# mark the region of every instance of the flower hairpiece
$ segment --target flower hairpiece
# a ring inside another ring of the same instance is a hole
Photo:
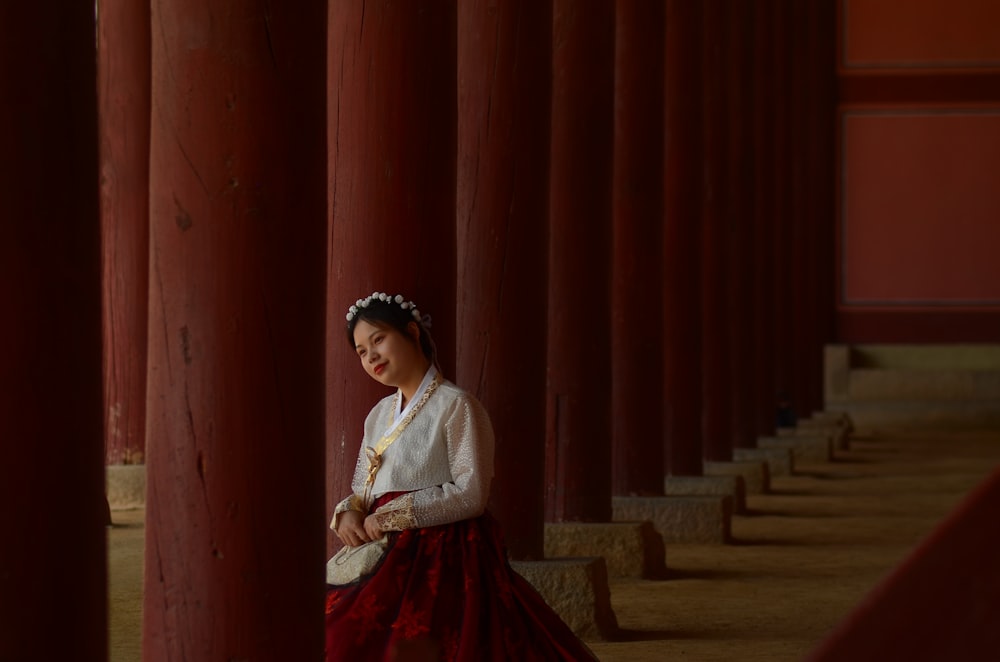
[[[430,320],[429,316],[422,318],[421,315],[414,302],[408,301],[401,295],[395,295],[394,297],[383,292],[375,292],[363,299],[358,299],[355,304],[350,307],[346,315],[346,319],[349,323],[364,308],[366,308],[375,301],[398,305],[404,310],[409,310],[414,320],[429,326]]]

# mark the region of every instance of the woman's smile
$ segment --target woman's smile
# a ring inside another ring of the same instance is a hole
[[[427,370],[429,363],[422,353],[416,336],[405,335],[395,328],[372,324],[362,319],[356,326],[353,332],[356,352],[365,370],[370,376],[386,386],[402,388],[404,397],[409,398],[416,389]]]

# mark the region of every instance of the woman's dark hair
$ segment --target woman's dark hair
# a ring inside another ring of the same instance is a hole
[[[405,309],[393,301],[384,301],[377,299],[373,299],[365,307],[359,307],[357,311],[347,323],[346,330],[346,336],[351,349],[355,349],[354,331],[358,321],[363,320],[375,326],[384,327],[390,327],[402,333],[405,337],[410,338],[407,327],[410,322],[416,323],[419,329],[419,342],[421,350],[427,359],[433,364],[436,359],[435,347],[429,333],[421,320],[414,317],[412,313],[413,308]]]

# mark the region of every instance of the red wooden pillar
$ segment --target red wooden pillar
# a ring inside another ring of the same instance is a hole
[[[100,176],[103,264],[103,320],[105,423],[105,460],[107,464],[142,464],[145,452],[145,418],[149,219],[150,64],[150,9],[148,4],[112,0],[101,2],[98,17],[98,84],[100,143]]]
[[[454,0],[397,0],[383,3],[329,2],[328,105],[330,256],[328,275],[327,454],[328,514],[349,491],[367,412],[388,391],[367,377],[346,341],[346,311],[356,300],[378,290],[403,295],[416,302],[422,313],[432,315],[432,332],[446,377],[454,379],[456,99],[456,8]],[[328,535],[328,550],[340,546],[332,532]]]
[[[836,284],[835,255],[836,239],[835,220],[836,194],[835,190],[836,174],[835,168],[836,102],[836,6],[835,0],[824,0],[811,7],[812,32],[814,49],[812,57],[816,80],[812,89],[814,113],[809,131],[814,145],[815,187],[816,254],[814,261],[816,271],[817,341],[816,371],[811,384],[810,399],[815,409],[824,408],[823,379],[823,349],[826,344],[834,341],[834,330],[836,303]]]
[[[773,94],[775,77],[772,55],[774,2],[770,0],[754,4],[753,93],[754,214],[753,249],[755,264],[753,272],[754,332],[756,343],[754,354],[755,422],[754,430],[757,436],[772,435],[775,429],[776,379],[775,371],[776,351],[775,245],[774,240],[776,197],[774,164],[775,160],[774,138],[776,130],[774,123],[775,98]]]
[[[607,521],[611,520],[610,312],[614,54],[614,2],[610,0],[553,0],[553,73],[550,201],[547,440],[546,445],[547,484],[546,515],[548,521]]]
[[[789,47],[791,24],[789,17],[790,9],[788,0],[775,0],[772,18],[772,34],[774,47],[771,52],[771,64],[774,74],[771,93],[774,103],[772,122],[774,129],[774,159],[771,189],[774,193],[774,207],[773,211],[774,289],[772,294],[775,308],[775,399],[796,410],[800,403],[795,401],[794,382],[796,357],[794,347],[794,273],[791,268],[793,245],[791,241],[791,184],[794,175],[792,163],[793,144],[789,124],[793,110],[791,102],[793,93],[790,74],[792,53]]]
[[[753,304],[753,271],[756,266],[754,251],[754,226],[752,132],[752,5],[746,2],[726,3],[723,12],[723,51],[725,70],[727,141],[725,163],[725,182],[726,255],[729,267],[727,311],[731,369],[731,447],[752,447],[756,445],[756,435],[754,430],[755,380],[754,354],[756,343],[754,322],[757,312]]]
[[[803,302],[810,324],[806,338],[805,356],[806,362],[802,377],[803,413],[807,414],[823,408],[823,346],[832,339],[834,300],[834,242],[833,207],[835,112],[835,6],[832,0],[805,4],[798,19],[803,37],[798,49],[804,65],[799,84],[802,94],[803,121],[802,132],[804,170],[807,174],[804,219],[807,245],[805,251],[806,261],[804,278],[808,284],[808,292]]]
[[[705,180],[703,189],[701,286],[702,308],[702,418],[704,459],[711,461],[731,461],[732,397],[730,368],[731,352],[729,337],[732,320],[729,314],[729,279],[733,277],[727,249],[728,242],[726,184],[726,147],[730,139],[727,121],[727,96],[723,47],[725,37],[723,0],[708,0],[703,4],[704,74],[703,151]]]
[[[683,0],[668,0],[665,4],[664,141],[663,322],[665,474],[695,476],[703,474],[701,415],[702,408],[700,255],[702,184],[701,168],[692,166],[702,160],[702,9],[700,3]]]
[[[806,3],[795,2],[789,4],[787,29],[790,58],[789,88],[788,92],[790,107],[789,123],[791,168],[788,193],[790,197],[790,239],[792,330],[791,346],[794,357],[792,380],[792,393],[800,417],[811,413],[809,398],[809,384],[814,365],[819,365],[820,355],[814,349],[815,342],[816,310],[813,305],[815,293],[812,268],[814,233],[816,221],[811,212],[811,197],[813,173],[809,157],[812,137],[808,135],[808,120],[810,88],[813,84],[813,75],[808,58],[809,35],[806,20]]]
[[[4,453],[0,472],[0,660],[77,660],[93,662],[107,660],[106,542],[102,429],[100,238],[96,80],[93,6],[83,2],[60,7],[58,20],[52,20],[52,8],[40,3],[5,3],[0,13],[0,85],[5,99],[0,107],[0,194],[4,202],[4,217],[0,224],[0,297],[4,310],[0,333],[4,356],[0,377],[0,433]]]
[[[538,0],[475,0],[458,5],[458,142],[457,203],[458,292],[456,360],[458,383],[476,394],[490,413],[496,440],[495,474],[490,509],[503,525],[509,554],[520,561],[544,557],[545,353],[526,350],[533,340],[543,342],[547,311],[546,287],[549,136],[550,61],[552,33],[552,3]]]
[[[663,4],[626,0],[616,3],[613,205],[612,344],[613,495],[663,495],[663,418],[650,414],[662,408],[663,395],[662,278],[663,166],[663,91],[665,14]]]
[[[325,257],[325,88],[326,2],[298,2],[292,10],[275,3],[267,14],[248,0],[191,1],[153,5],[153,111],[150,172],[151,270],[147,469],[147,517],[143,659],[147,661],[201,659],[314,660],[322,657],[324,536],[323,488]],[[226,16],[224,30],[212,17]]]

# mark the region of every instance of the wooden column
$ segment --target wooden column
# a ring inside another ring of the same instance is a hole
[[[663,161],[664,135],[663,104],[665,11],[662,4],[625,0],[616,4],[613,205],[612,328],[612,381],[613,495],[663,495],[664,422],[660,415],[663,399],[663,342],[662,283]]]
[[[794,310],[791,227],[792,221],[791,195],[790,184],[793,180],[792,154],[794,147],[789,126],[792,113],[791,100],[793,93],[791,86],[791,52],[789,46],[791,24],[789,19],[790,7],[789,0],[774,0],[772,19],[773,48],[771,52],[771,66],[774,74],[771,93],[774,103],[772,120],[774,153],[773,176],[770,187],[774,194],[773,225],[774,277],[772,294],[775,308],[774,344],[775,348],[775,401],[782,401],[794,410],[801,405],[795,400],[794,379],[796,358],[794,348]]]
[[[611,239],[614,63],[614,2],[610,0],[553,0],[553,72],[549,255],[548,386],[546,461],[546,518],[550,521],[609,521],[611,517],[610,325]]]
[[[0,11],[0,85],[4,99],[0,106],[0,194],[5,204],[0,229],[0,298],[4,310],[0,333],[4,356],[0,377],[0,437],[4,446],[0,467],[0,660],[75,660],[97,662],[107,659],[106,543],[102,427],[100,243],[96,79],[93,6],[83,2],[61,6],[54,21],[52,7],[39,3],[5,3]]]
[[[100,180],[102,228],[105,437],[105,460],[107,464],[142,464],[145,456],[145,418],[149,229],[150,53],[151,44],[150,9],[149,4],[114,0],[101,1],[98,16],[98,81],[100,152]]]
[[[752,40],[753,20],[751,3],[740,2],[725,4],[723,16],[723,53],[725,66],[726,122],[728,129],[725,164],[725,180],[726,253],[730,274],[728,281],[728,328],[731,369],[731,416],[730,447],[756,447],[754,411],[756,402],[754,353],[758,344],[755,335],[755,319],[757,315],[753,295],[753,274],[757,264],[754,248],[754,188],[752,124],[753,119],[752,106],[753,59]]]
[[[804,303],[810,311],[811,326],[808,334],[807,359],[803,388],[806,415],[823,408],[823,346],[833,339],[833,317],[835,308],[834,233],[834,207],[835,157],[833,148],[836,134],[835,65],[835,3],[831,0],[819,2],[806,4],[800,19],[805,43],[801,46],[802,57],[806,64],[802,88],[805,95],[803,137],[805,153],[805,166],[808,176],[806,211],[808,238],[806,279],[809,284],[808,296]]]
[[[495,474],[490,509],[503,525],[509,553],[516,560],[543,559],[546,365],[543,350],[529,351],[527,346],[545,336],[547,309],[546,275],[548,248],[546,227],[550,118],[552,17],[551,3],[543,0],[473,0],[458,5],[458,58],[457,279],[456,382],[476,394],[490,413],[496,439]]]
[[[757,343],[754,354],[755,394],[754,431],[757,436],[773,435],[775,431],[775,401],[777,391],[775,369],[776,352],[775,245],[774,239],[776,196],[774,167],[775,159],[774,138],[775,134],[774,117],[775,99],[773,95],[775,74],[772,60],[774,2],[769,0],[754,5],[753,94],[754,213],[753,248],[755,263],[753,272],[754,334]]]
[[[691,164],[701,163],[702,137],[702,4],[679,0],[666,0],[664,111],[664,139],[663,321],[665,474],[697,476],[703,473],[702,431],[701,316],[701,233],[702,171]]]
[[[814,304],[815,287],[813,267],[816,220],[811,210],[813,175],[810,159],[812,136],[808,135],[810,106],[808,102],[814,74],[808,60],[809,36],[806,21],[806,4],[797,2],[789,4],[787,29],[790,58],[789,88],[788,92],[790,108],[789,124],[791,168],[788,191],[790,198],[790,238],[791,286],[792,330],[791,347],[794,358],[792,377],[792,394],[800,416],[807,416],[812,410],[809,385],[815,366],[820,364],[820,355],[815,345],[817,319]]]
[[[726,184],[726,148],[730,139],[727,121],[727,92],[725,83],[724,36],[724,0],[707,0],[703,5],[704,71],[703,152],[705,178],[703,186],[701,287],[702,307],[702,415],[704,459],[712,461],[732,461],[731,443],[732,423],[730,357],[729,331],[733,322],[729,314],[729,281],[733,276],[727,250],[728,242]]]
[[[322,657],[324,536],[323,486],[326,155],[324,138],[326,2],[299,2],[291,10],[275,3],[267,13],[249,0],[188,0],[153,5],[153,104],[150,207],[151,276],[148,411],[147,514],[143,656],[145,661],[202,659],[315,660]]]
[[[446,377],[454,379],[456,99],[456,6],[454,0],[397,0],[381,3],[329,2],[328,103],[330,258],[328,273],[327,436],[328,517],[336,503],[348,494],[367,412],[388,390],[368,378],[347,343],[345,313],[351,304],[376,290],[401,294],[416,302],[421,312],[433,316],[432,332]],[[334,535],[329,532],[328,551],[340,546]]]

